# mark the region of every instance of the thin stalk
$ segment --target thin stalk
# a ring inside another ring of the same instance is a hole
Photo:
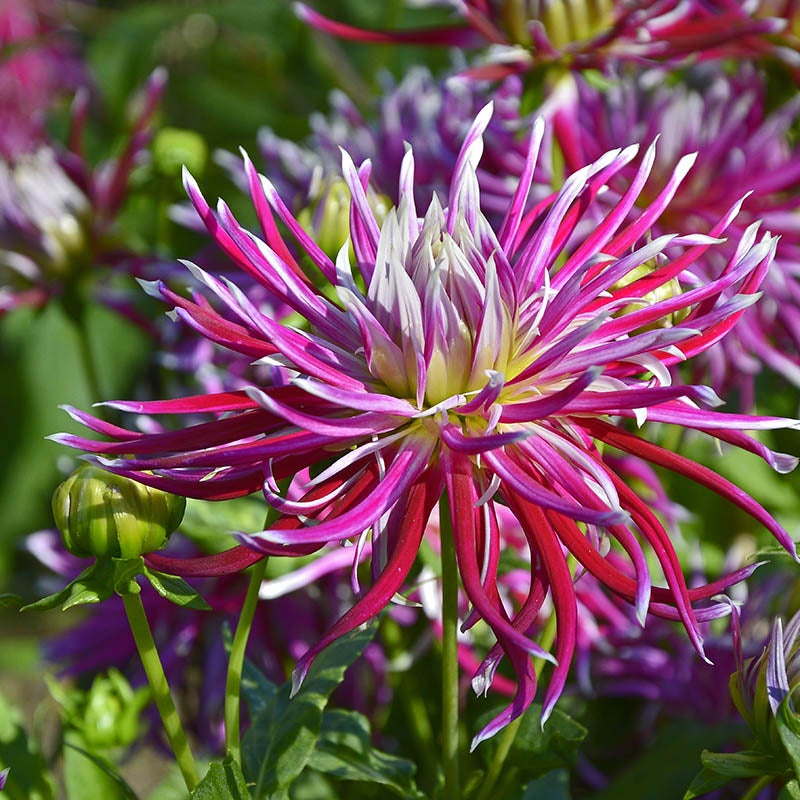
[[[764,775],[755,782],[752,785],[742,797],[742,800],[753,800],[771,783],[775,776]]]
[[[480,791],[476,800],[489,800],[494,796],[493,792],[497,782],[503,770],[503,766],[516,736],[522,720],[521,715],[505,727],[499,737],[497,751],[489,766]],[[554,642],[557,628],[555,612],[551,614],[540,636],[539,644],[542,648],[549,651]],[[538,659],[534,665],[534,670],[538,683],[546,661]]]
[[[92,345],[88,330],[87,319],[87,304],[85,300],[79,293],[79,289],[75,287],[64,297],[63,307],[76,332],[79,354],[91,402],[99,402],[103,399],[100,384],[99,376],[92,350]]]
[[[241,765],[240,729],[241,683],[246,648],[258,600],[260,587],[265,575],[268,558],[267,556],[253,566],[250,581],[237,625],[232,644],[229,659],[226,682],[224,708],[225,732],[227,753]]]
[[[199,781],[197,768],[173,700],[139,593],[123,594],[123,602],[133,636],[168,739],[187,788],[191,794]]]
[[[449,800],[460,798],[459,756],[459,714],[458,627],[458,598],[459,580],[448,498],[444,495],[440,502],[440,538],[442,581],[442,730],[445,797]]]

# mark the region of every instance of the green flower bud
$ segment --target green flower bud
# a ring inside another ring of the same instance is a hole
[[[169,536],[180,525],[185,509],[185,499],[113,474],[88,464],[80,467],[55,490],[52,502],[53,515],[66,547],[73,554],[84,557],[108,558],[112,557],[133,558],[163,548]]]
[[[323,251],[334,259],[339,251],[350,235],[350,210],[351,198],[349,189],[343,178],[334,178],[327,181],[323,181],[312,189],[311,202],[299,212],[297,218],[303,228],[312,236]],[[383,222],[391,206],[390,200],[384,195],[378,193],[369,187],[367,191],[368,202],[379,224]]]
[[[208,151],[206,143],[200,135],[192,131],[178,128],[166,127],[159,131],[155,136],[152,147],[154,164],[162,174],[172,177],[179,177],[184,164],[189,171],[196,175],[204,171],[208,157]]]

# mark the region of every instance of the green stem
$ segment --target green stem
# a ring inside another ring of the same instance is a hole
[[[494,796],[493,792],[497,782],[503,770],[504,763],[510,750],[522,721],[522,717],[519,717],[506,726],[498,740],[497,751],[489,766],[480,791],[475,800],[487,800]],[[557,628],[555,612],[551,614],[540,636],[539,644],[542,648],[549,651],[554,642]],[[538,659],[534,665],[534,670],[538,682],[546,662],[542,659]]]
[[[103,398],[101,390],[99,377],[92,351],[92,346],[87,326],[87,305],[85,299],[80,295],[78,287],[73,287],[69,293],[64,297],[63,307],[76,332],[79,353],[91,402],[100,402]]]
[[[122,596],[125,609],[133,636],[166,733],[187,788],[191,794],[198,782],[197,768],[175,706],[162,665],[139,594],[131,593]]]
[[[752,785],[742,797],[741,800],[754,800],[761,792],[765,788],[771,783],[775,776],[765,775],[760,778],[754,783]]]
[[[224,713],[227,752],[237,763],[241,764],[240,730],[241,682],[246,648],[258,600],[260,587],[264,579],[268,558],[267,556],[253,566],[249,584],[236,629],[230,652],[225,690]]]
[[[444,495],[440,501],[440,537],[442,581],[442,729],[445,796],[449,800],[460,798],[459,759],[459,721],[458,620],[458,598],[459,580],[448,498]]]

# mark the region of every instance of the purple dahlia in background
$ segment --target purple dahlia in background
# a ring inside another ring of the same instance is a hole
[[[766,36],[781,33],[787,25],[782,12],[774,17],[767,11],[755,15],[753,5],[736,0],[712,0],[704,3],[691,0],[534,0],[510,3],[503,0],[415,0],[415,5],[451,6],[457,19],[452,25],[408,30],[363,30],[325,17],[304,3],[295,3],[296,12],[303,21],[330,34],[359,41],[382,43],[421,43],[487,50],[485,62],[469,70],[471,74],[485,78],[497,78],[547,65],[559,65],[574,69],[602,69],[620,62],[649,63],[664,62],[677,66],[709,59],[758,55],[764,51],[782,53]]]
[[[671,200],[669,209],[653,226],[653,236],[670,231],[681,220],[697,231],[709,232],[731,204],[744,197],[741,210],[726,233],[727,242],[696,261],[683,279],[703,283],[720,274],[748,227],[757,220],[778,237],[775,259],[761,287],[764,297],[744,315],[733,331],[694,363],[695,379],[706,378],[720,394],[737,388],[743,408],[753,408],[755,378],[764,367],[800,387],[800,283],[797,266],[800,261],[800,151],[792,142],[792,130],[800,114],[800,97],[772,112],[767,112],[764,83],[749,69],[732,78],[718,71],[697,71],[694,87],[665,87],[658,72],[633,80],[620,79],[601,92],[575,77],[576,92],[555,115],[556,138],[570,170],[580,169],[611,148],[658,140],[653,172],[665,181],[685,156],[696,153],[694,166]],[[641,157],[628,164],[610,184],[612,190],[599,202],[614,206],[636,173]],[[645,208],[646,201],[641,196],[631,210],[631,220]]]
[[[536,682],[531,656],[557,661],[544,695],[544,718],[549,715],[564,686],[575,648],[578,608],[567,554],[634,607],[641,622],[649,613],[681,621],[698,652],[703,653],[699,623],[730,608],[709,598],[750,570],[689,590],[668,535],[651,508],[606,465],[600,448],[614,448],[680,474],[732,501],[760,522],[793,554],[791,537],[746,492],[699,464],[650,442],[629,423],[658,422],[696,430],[759,455],[779,471],[791,471],[797,459],[773,452],[742,431],[794,426],[792,420],[719,413],[717,396],[708,387],[675,385],[668,367],[711,348],[752,304],[774,255],[775,239],[751,226],[716,278],[684,291],[673,290],[673,281],[719,242],[740,208],[737,202],[708,232],[648,235],[691,166],[684,158],[662,187],[647,181],[656,154],[652,146],[621,200],[576,243],[574,236],[593,200],[637,154],[637,147],[611,151],[567,178],[559,190],[526,212],[527,198],[545,125],[532,126],[525,168],[502,222],[493,227],[481,213],[477,167],[492,108],[480,110],[461,147],[448,194],[417,208],[413,149],[408,148],[401,171],[398,203],[379,224],[367,199],[371,163],[356,165],[343,153],[343,175],[351,196],[350,239],[332,259],[308,236],[275,189],[245,158],[245,168],[262,235],[243,229],[224,202],[211,210],[193,179],[186,177],[187,192],[213,238],[245,273],[259,281],[296,312],[294,323],[284,324],[260,313],[233,281],[221,281],[191,263],[188,268],[224,306],[219,312],[203,297],[184,298],[162,283],[149,287],[202,336],[265,363],[286,367],[285,382],[231,392],[151,402],[112,402],[110,407],[144,416],[173,415],[178,427],[150,434],[116,425],[72,408],[69,413],[110,442],[61,433],[55,440],[90,452],[106,469],[185,496],[222,500],[260,490],[282,516],[267,531],[239,535],[241,546],[194,562],[150,556],[152,564],[186,575],[237,570],[268,554],[303,555],[335,542],[371,543],[373,583],[297,664],[297,682],[321,648],[379,613],[403,585],[415,562],[429,516],[444,494],[463,587],[476,616],[486,620],[515,675],[518,690],[511,705],[478,735],[476,743],[522,713],[534,699]],[[523,529],[536,574],[516,616],[506,616],[497,589],[498,555],[504,544],[496,515],[507,507]],[[558,626],[552,655],[533,640],[527,631],[549,595]],[[627,574],[603,555],[610,540],[627,561]],[[650,549],[667,583],[654,587],[646,556]],[[298,474],[305,485],[287,497],[280,484]],[[653,200],[633,220],[629,213],[644,190]],[[200,412],[209,415],[204,423],[180,424]],[[276,217],[291,235],[289,242],[278,232]]]
[[[313,209],[316,218],[325,212],[325,200],[333,184],[342,186],[342,147],[357,164],[369,158],[372,165],[370,187],[396,205],[399,201],[399,179],[408,141],[414,144],[415,177],[413,190],[417,205],[426,208],[435,192],[444,197],[451,182],[462,142],[478,111],[492,98],[496,110],[484,134],[484,156],[477,171],[481,192],[482,212],[503,216],[526,161],[526,132],[532,121],[520,115],[522,84],[515,76],[497,85],[456,76],[443,81],[435,79],[425,67],[414,67],[395,85],[387,78],[374,121],[368,121],[344,93],[335,91],[331,96],[332,111],[328,116],[317,113],[310,118],[311,134],[301,145],[278,137],[269,129],[260,130],[258,143],[262,159],[279,195],[295,214]],[[247,189],[247,178],[240,158],[221,152],[220,159],[243,188]],[[547,164],[536,163],[535,184],[551,185]],[[344,236],[348,234],[345,203]]]
[[[64,148],[52,142],[34,142],[30,149],[17,151],[7,158],[0,157],[0,315],[15,308],[27,306],[40,307],[89,276],[93,276],[101,265],[124,271],[135,270],[138,259],[115,239],[114,223],[127,197],[128,185],[132,170],[146,155],[154,116],[164,89],[167,74],[160,68],[152,74],[144,87],[130,133],[120,154],[95,166],[89,163],[83,148],[83,133],[90,99],[85,91],[80,91],[73,101],[68,148]],[[96,297],[108,306],[135,319],[137,315],[127,296],[100,282],[94,288]]]

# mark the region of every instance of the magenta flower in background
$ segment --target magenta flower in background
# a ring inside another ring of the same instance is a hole
[[[86,91],[80,91],[73,102],[68,149],[51,142],[33,142],[33,147],[0,159],[0,315],[15,308],[28,306],[40,307],[103,266],[128,272],[136,270],[137,258],[115,239],[114,222],[126,199],[131,171],[145,157],[153,119],[166,83],[166,72],[160,69],[152,74],[144,87],[140,105],[125,146],[119,155],[96,166],[90,164],[83,150],[83,132],[89,101]],[[138,321],[138,317],[127,295],[116,290],[108,283],[98,282],[94,289],[96,297],[106,305]]]
[[[300,682],[316,654],[330,642],[379,613],[402,587],[414,564],[429,516],[446,491],[461,580],[476,619],[484,619],[496,637],[498,655],[476,679],[488,682],[500,655],[508,658],[518,683],[513,703],[475,738],[478,743],[527,709],[537,690],[531,655],[557,661],[543,698],[545,719],[560,696],[575,649],[578,612],[568,554],[613,592],[632,604],[640,622],[649,613],[681,621],[697,651],[703,653],[699,622],[728,612],[729,604],[708,600],[742,573],[689,590],[667,532],[653,512],[604,462],[600,443],[679,473],[732,501],[760,522],[793,554],[795,546],[786,532],[745,492],[703,466],[649,442],[627,424],[650,420],[698,430],[759,455],[779,471],[791,471],[797,459],[772,452],[742,430],[787,427],[791,420],[720,413],[709,409],[720,401],[708,387],[673,385],[668,366],[703,352],[723,336],[754,301],[774,254],[775,238],[750,226],[716,278],[684,291],[672,290],[673,281],[718,243],[739,209],[738,202],[707,232],[648,237],[691,165],[683,158],[663,187],[651,187],[652,146],[620,202],[575,242],[593,200],[636,155],[636,147],[612,151],[567,178],[561,189],[526,213],[526,201],[545,125],[534,124],[523,175],[501,223],[494,227],[482,216],[476,171],[492,109],[480,111],[460,150],[448,196],[418,210],[415,198],[414,155],[410,147],[402,164],[398,204],[379,225],[367,199],[370,163],[357,167],[343,154],[343,175],[351,195],[350,240],[333,260],[306,234],[270,182],[244,161],[263,238],[242,228],[222,201],[215,214],[190,176],[186,182],[190,198],[214,239],[247,274],[261,282],[298,315],[292,326],[260,314],[237,285],[187,265],[224,307],[220,313],[200,294],[188,300],[161,283],[149,288],[175,306],[174,314],[212,341],[286,370],[281,385],[251,386],[243,391],[150,402],[112,402],[111,407],[144,416],[209,414],[208,421],[150,434],[121,427],[71,408],[71,415],[112,442],[60,433],[54,440],[91,452],[106,469],[185,496],[222,499],[261,490],[283,517],[265,532],[239,536],[242,546],[192,563],[150,556],[152,563],[189,576],[241,569],[266,554],[290,555],[310,553],[329,543],[355,541],[354,558],[370,542],[373,583],[299,662],[294,675]],[[507,508],[523,530],[532,570],[529,593],[513,617],[506,616],[497,588],[498,555],[504,544],[496,516]],[[527,633],[548,595],[558,624],[554,652],[545,652]],[[651,549],[667,584],[654,587],[644,551]],[[603,556],[609,539],[626,560],[628,573]],[[632,222],[628,212],[645,189],[653,200]],[[275,213],[299,246],[299,254],[278,234]],[[297,476],[291,495],[282,494],[280,481]]]
[[[633,1],[591,0],[581,3],[564,0],[513,2],[493,0],[416,0],[415,5],[452,7],[457,20],[454,24],[420,29],[385,31],[360,29],[325,17],[304,3],[295,3],[296,12],[301,19],[322,31],[353,40],[380,43],[412,42],[488,50],[484,62],[470,70],[470,74],[484,78],[496,78],[527,71],[538,66],[557,64],[573,69],[603,69],[616,62],[652,63],[660,62],[678,66],[701,60],[759,54],[766,51],[780,55],[789,48],[778,49],[767,36],[781,33],[787,26],[782,11],[773,17],[766,8],[761,15],[739,0],[715,0],[711,2],[684,0]]]
[[[0,50],[4,51],[0,64],[0,158],[9,159],[20,153],[33,151],[48,141],[45,124],[48,113],[57,100],[88,84],[89,76],[77,53],[69,31],[58,13],[60,4],[46,0],[5,0],[0,7]]]
[[[695,379],[709,381],[720,394],[738,389],[742,408],[751,409],[754,402],[754,379],[764,367],[800,387],[800,287],[797,265],[800,261],[800,218],[796,215],[800,196],[800,150],[791,143],[792,129],[800,114],[800,97],[768,114],[764,86],[758,75],[746,69],[733,78],[714,70],[695,75],[702,88],[665,87],[655,72],[634,81],[620,79],[602,93],[575,77],[576,92],[555,115],[556,138],[570,170],[577,170],[612,148],[659,139],[653,171],[663,181],[673,174],[682,157],[696,152],[695,166],[677,190],[666,213],[653,225],[653,235],[667,233],[682,219],[695,230],[708,232],[732,204],[745,196],[742,209],[728,230],[726,245],[710,250],[693,264],[690,271],[695,280],[704,282],[720,274],[748,226],[758,220],[779,238],[775,258],[762,287],[764,298],[744,315],[733,331],[694,363]],[[635,159],[617,174],[610,191],[600,202],[613,208],[636,173],[640,159]],[[631,211],[632,219],[647,206],[641,196]]]

